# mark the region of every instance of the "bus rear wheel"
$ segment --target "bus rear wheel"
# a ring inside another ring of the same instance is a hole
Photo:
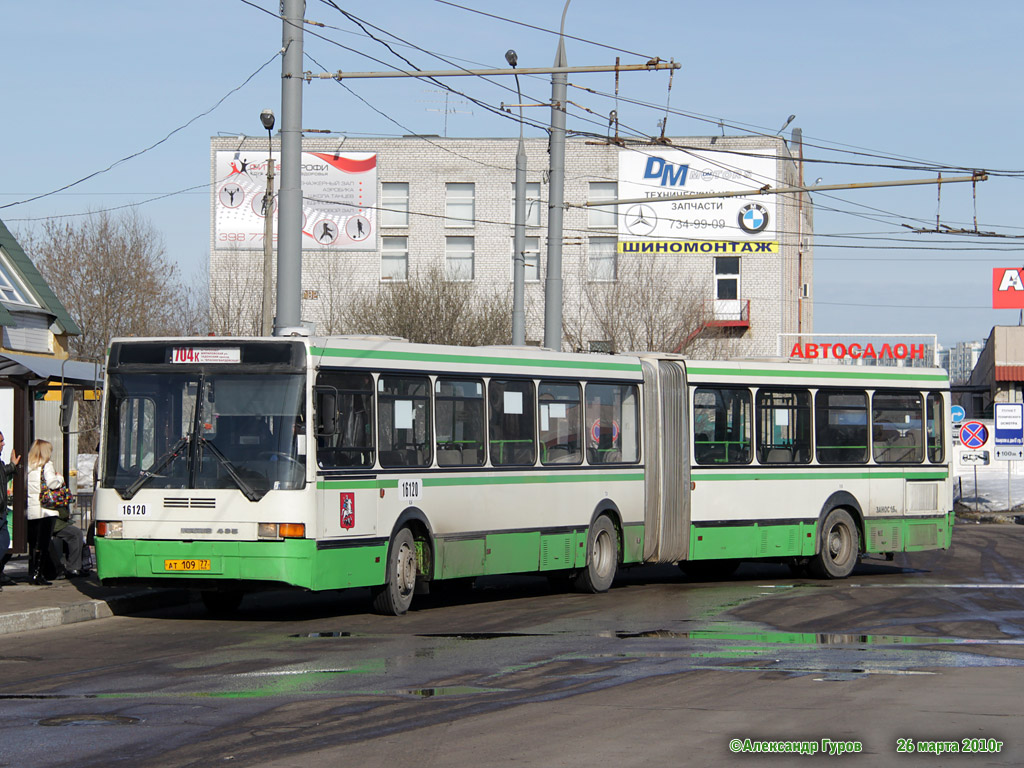
[[[612,585],[617,571],[618,551],[618,540],[615,528],[607,516],[600,516],[590,529],[587,550],[587,564],[575,578],[575,585],[578,590],[591,593],[599,593],[607,591]]]
[[[845,509],[838,508],[832,510],[827,514],[821,527],[818,553],[811,560],[809,568],[814,576],[825,579],[835,579],[846,578],[853,570],[857,562],[859,551],[859,533],[852,517]]]
[[[417,557],[415,541],[409,528],[402,528],[395,536],[389,549],[385,584],[375,590],[373,605],[377,612],[386,615],[404,615],[411,605],[416,585],[417,571]]]

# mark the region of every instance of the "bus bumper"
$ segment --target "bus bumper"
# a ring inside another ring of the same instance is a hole
[[[116,583],[120,580],[166,586],[188,581],[190,586],[206,581],[213,583],[220,581],[252,582],[268,586],[279,584],[314,590],[336,589],[377,585],[384,581],[387,543],[373,542],[363,546],[351,546],[340,549],[318,549],[316,541],[309,539],[286,539],[282,541],[200,541],[186,542],[96,538],[97,576],[105,582]]]

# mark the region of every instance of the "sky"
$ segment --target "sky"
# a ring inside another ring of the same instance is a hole
[[[1024,3],[1010,1],[953,2],[780,0],[756,4],[672,2],[634,7],[605,0],[572,0],[565,19],[569,65],[641,63],[654,56],[682,64],[670,79],[665,71],[621,74],[620,100],[572,87],[568,130],[605,134],[609,110],[617,108],[623,135],[657,135],[663,118],[670,136],[775,134],[792,113],[805,139],[805,181],[842,184],[969,175],[964,169],[987,170],[990,179],[982,183],[875,189],[815,194],[814,330],[818,333],[936,334],[941,344],[986,338],[993,324],[1018,324],[1017,310],[991,310],[991,268],[1024,265],[1024,224],[1017,218],[1024,175],[1020,128],[1024,113],[1019,84]],[[0,2],[0,24],[6,30],[0,84],[5,116],[0,122],[0,218],[16,233],[43,226],[51,218],[134,205],[162,236],[167,255],[188,275],[201,274],[210,252],[210,136],[265,135],[258,116],[268,106],[280,116],[281,32],[277,0],[53,0],[43,4]],[[504,51],[516,49],[520,68],[553,64],[562,5],[556,1],[394,0],[373,4],[308,0],[305,18],[326,25],[306,27],[307,71],[374,71],[408,67],[394,51],[421,69],[505,67]],[[517,135],[518,123],[480,106],[516,102],[515,93],[474,77],[447,81],[467,98],[441,93],[435,84],[413,79],[314,81],[304,87],[303,127],[357,136],[426,133],[484,137]],[[614,74],[571,75],[569,82],[606,95],[614,91]],[[524,102],[549,101],[551,84],[544,77],[523,77]],[[914,229],[935,229],[937,225],[985,234],[914,233]],[[544,124],[550,110],[528,107],[527,118]],[[528,126],[527,136],[542,136],[541,128]]]

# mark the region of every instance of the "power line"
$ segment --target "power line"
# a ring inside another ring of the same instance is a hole
[[[185,123],[171,131],[163,138],[148,147],[121,158],[105,168],[89,174],[73,182],[48,192],[14,202],[0,205],[0,210],[32,202],[64,191],[105,173],[126,162],[142,155],[168,141],[172,136],[188,127],[197,120],[209,114],[218,108],[225,100],[245,86],[280,55],[278,51],[273,56],[251,74],[239,85],[229,91],[216,102],[213,106],[191,118]]]
[[[448,0],[434,0],[440,3],[505,22],[543,32],[607,49],[647,59],[654,58],[647,55],[598,42],[538,26],[500,16],[457,4]]]

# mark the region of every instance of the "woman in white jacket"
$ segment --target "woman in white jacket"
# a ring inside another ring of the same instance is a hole
[[[39,496],[44,485],[51,489],[58,489],[65,480],[55,470],[51,460],[52,444],[47,441],[38,439],[33,442],[28,454],[27,477],[27,529],[29,549],[29,565],[30,583],[37,585],[50,585],[43,575],[43,558],[48,556],[54,525],[58,515],[57,510],[42,508]]]

